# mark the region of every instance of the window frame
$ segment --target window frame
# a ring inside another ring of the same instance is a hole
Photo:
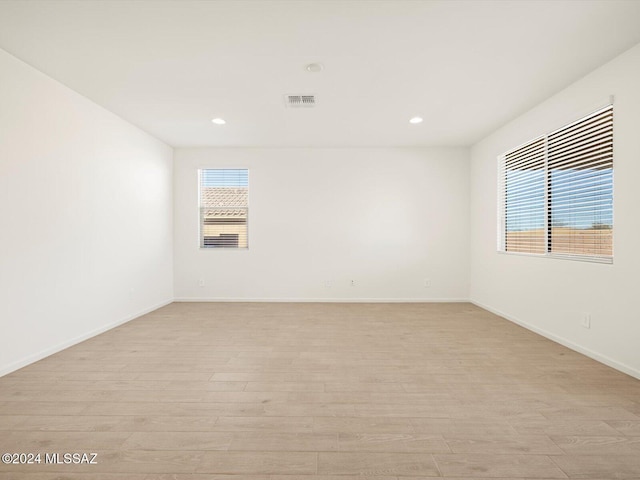
[[[615,196],[614,177],[615,167],[613,149],[611,155],[611,255],[595,254],[585,254],[561,252],[553,252],[553,238],[551,234],[552,211],[554,203],[549,194],[552,183],[550,174],[548,145],[550,137],[559,132],[609,111],[611,112],[611,144],[613,148],[614,130],[614,123],[613,119],[614,109],[613,103],[609,103],[604,106],[594,110],[578,119],[542,135],[536,137],[508,150],[497,157],[497,252],[501,254],[524,256],[540,258],[552,258],[606,264],[613,264],[614,254],[613,238],[615,221],[614,216],[614,206]],[[543,203],[544,227],[544,253],[511,251],[507,250],[507,221],[506,162],[508,155],[535,143],[542,139],[544,143]]]
[[[197,209],[198,235],[197,239],[199,251],[248,251],[250,234],[249,229],[250,203],[249,194],[250,170],[246,167],[203,167],[197,168]],[[245,226],[246,234],[246,246],[224,246],[204,245],[204,230],[203,232],[204,222],[202,216],[202,176],[203,172],[209,170],[242,170],[246,171],[247,183],[247,203],[246,207],[241,207],[246,210]]]

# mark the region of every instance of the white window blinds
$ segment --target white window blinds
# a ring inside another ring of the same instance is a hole
[[[200,225],[200,248],[248,248],[248,169],[201,169],[199,173],[199,203]]]
[[[499,158],[499,190],[500,250],[507,252],[538,254],[604,262],[612,262],[613,212],[613,106],[608,106],[562,128],[506,153]]]

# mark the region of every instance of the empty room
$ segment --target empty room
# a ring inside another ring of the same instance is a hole
[[[450,480],[640,479],[640,247],[640,0],[0,0],[0,480]]]

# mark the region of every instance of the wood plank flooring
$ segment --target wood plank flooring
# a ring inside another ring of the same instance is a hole
[[[0,378],[0,452],[41,452],[41,463],[28,465],[0,464],[0,479],[167,480],[314,480],[537,479],[640,479],[640,382],[469,304],[388,304],[174,303],[6,376]],[[45,464],[44,453],[97,453],[97,464]]]

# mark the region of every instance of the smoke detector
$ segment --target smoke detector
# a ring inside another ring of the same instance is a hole
[[[290,94],[284,96],[286,106],[290,108],[308,108],[316,106],[316,99],[315,95],[306,94],[304,95],[294,95]]]

